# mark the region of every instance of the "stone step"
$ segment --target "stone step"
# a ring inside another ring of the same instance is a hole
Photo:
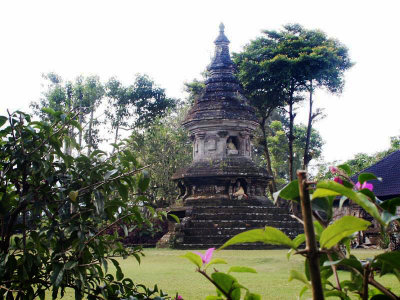
[[[203,235],[189,236],[185,235],[183,238],[183,243],[186,244],[210,243],[213,244],[223,244],[234,236],[236,236],[234,234],[224,235],[220,234],[222,235]],[[293,239],[294,238],[301,232],[297,230],[290,231],[282,230],[283,231],[284,231],[286,235]]]
[[[254,228],[248,226],[246,227],[220,227],[198,228],[186,228],[183,230],[185,234],[186,235],[190,236],[201,235],[226,235],[228,234],[235,235],[242,232],[253,229],[260,228],[265,228],[263,227],[258,227]],[[298,226],[294,226],[290,227],[286,225],[284,229],[283,227],[283,231],[287,231],[296,230],[300,231],[303,229]],[[271,226],[276,228],[278,226]]]
[[[287,214],[283,214],[261,213],[256,212],[248,213],[235,213],[219,212],[214,213],[200,213],[192,214],[193,220],[264,220],[285,221],[289,221],[294,220]]]
[[[231,200],[222,198],[218,198],[216,199],[188,199],[184,201],[185,206],[237,206],[241,207],[242,206],[257,206],[274,207],[274,204],[270,201],[261,202],[256,200]]]
[[[282,222],[283,221],[265,220],[249,220],[244,219],[240,220],[191,220],[188,224],[188,228],[196,228],[194,229],[203,228],[261,228],[265,226],[279,227],[298,228],[296,227],[302,228],[302,225],[292,219],[290,221],[286,221]]]
[[[286,208],[278,207],[253,206],[212,206],[210,207],[200,206],[198,207],[193,207],[192,212],[192,214],[205,213],[225,212],[236,213],[250,213],[255,212],[259,213],[288,214],[288,210]]]

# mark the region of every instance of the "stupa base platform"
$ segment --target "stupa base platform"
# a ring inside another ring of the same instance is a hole
[[[281,230],[292,239],[303,232],[303,227],[298,221],[291,217],[287,207],[276,207],[269,200],[267,203],[255,205],[246,205],[242,202],[238,206],[238,201],[225,201],[225,205],[210,205],[208,202],[203,205],[185,206],[182,211],[177,211],[176,215],[180,215],[181,223],[176,225],[171,228],[173,232],[168,233],[170,238],[169,243],[172,247],[179,249],[206,249],[214,247],[218,248],[235,235],[252,229],[263,228],[267,225]],[[281,249],[285,247],[260,243],[246,243],[230,246],[225,249]],[[175,213],[172,208],[171,213]]]

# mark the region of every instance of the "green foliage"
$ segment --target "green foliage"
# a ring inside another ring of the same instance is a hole
[[[68,81],[64,83],[61,77],[53,72],[43,76],[49,83],[46,90],[43,94],[43,97],[37,102],[32,102],[31,107],[36,115],[42,120],[53,121],[54,119],[52,113],[57,112],[61,115],[61,111],[70,111],[74,110],[77,116],[76,120],[71,120],[71,124],[74,122],[79,125],[79,128],[71,128],[66,137],[64,143],[64,152],[71,156],[72,146],[78,144],[81,149],[86,144],[88,148],[88,156],[93,149],[97,149],[99,145],[105,139],[99,135],[99,127],[101,124],[94,115],[101,103],[104,95],[104,89],[103,85],[100,81],[98,76],[90,76],[86,77],[80,76],[73,81]]]
[[[210,265],[217,264],[226,264],[226,261],[218,258],[210,259],[214,248],[207,250],[206,255],[202,257],[198,254],[190,252],[180,256],[187,259],[197,267],[196,271],[200,273],[216,287],[217,296],[211,295],[206,297],[205,300],[221,300],[225,299],[230,300],[238,300],[242,299],[247,300],[253,299],[256,300],[261,299],[261,296],[250,292],[249,289],[239,283],[237,279],[229,273],[235,272],[238,273],[257,273],[255,269],[247,267],[237,266],[232,266],[226,274],[215,269],[211,276],[207,274],[207,269]],[[207,258],[207,253],[211,253],[209,258]],[[241,294],[244,289],[245,295]]]
[[[157,118],[163,116],[170,109],[175,107],[177,100],[169,97],[165,94],[165,89],[158,87],[154,81],[150,77],[146,75],[137,74],[132,85],[124,86],[117,78],[111,78],[106,84],[106,94],[108,98],[108,106],[105,112],[107,120],[111,123],[111,131],[115,134],[114,144],[118,139],[121,129],[130,130],[137,128],[145,128],[152,124]]]
[[[348,237],[357,232],[365,230],[372,224],[365,220],[356,217],[350,216],[344,216],[323,230],[320,236],[319,241],[321,248],[326,248],[328,249],[338,244],[343,238]]]
[[[149,165],[149,169],[151,184],[146,192],[149,199],[158,207],[172,205],[178,197],[176,185],[171,179],[176,170],[183,167],[191,161],[192,155],[192,150],[191,143],[187,134],[181,127],[180,124],[187,110],[187,105],[179,108],[177,112],[170,114],[164,118],[155,120],[154,123],[143,130],[134,131],[131,136],[131,149],[138,155],[140,162],[144,165]]]
[[[289,172],[288,159],[289,151],[287,137],[289,130],[288,122],[285,116],[280,113],[273,113],[265,124],[266,134],[266,139],[270,154],[271,170],[275,178],[277,186],[281,187],[289,181]],[[295,138],[293,145],[293,151],[294,155],[293,160],[294,169],[302,169],[302,157],[306,142],[307,128],[304,124],[294,125],[293,129]],[[324,142],[320,134],[316,129],[312,129],[310,143],[311,154],[312,159],[317,161],[321,156]],[[262,131],[260,130],[255,137],[256,160],[260,160],[261,165],[266,166],[267,162],[266,154],[264,150],[265,144],[264,138],[262,135]]]
[[[301,234],[292,240],[279,230],[269,227],[247,231],[236,235],[226,242],[220,249],[237,244],[258,242],[289,247],[288,258],[294,253],[301,255],[306,258],[304,274],[296,270],[290,271],[289,281],[296,280],[302,282],[304,285],[299,294],[300,299],[309,288],[313,290],[314,300],[321,299],[316,297],[318,288],[325,297],[335,297],[348,300],[355,296],[361,299],[400,299],[391,290],[377,281],[376,275],[394,274],[400,282],[400,251],[393,251],[380,254],[366,260],[361,260],[351,254],[350,242],[358,232],[367,230],[371,222],[352,216],[346,216],[333,220],[333,204],[336,197],[341,196],[359,205],[373,217],[374,221],[380,225],[381,230],[385,235],[391,228],[400,228],[399,217],[394,215],[395,209],[400,203],[399,197],[382,202],[367,188],[362,189],[358,186],[353,186],[349,177],[350,169],[346,164],[336,167],[335,173],[341,178],[343,185],[333,181],[323,181],[318,183],[312,188],[310,184],[306,184],[300,193],[298,180],[292,182],[276,193],[274,197],[292,201],[301,202],[304,210],[306,201],[305,192],[310,194],[312,212],[316,218],[311,232],[305,224],[305,234]],[[226,286],[230,286],[232,290],[235,285],[232,278],[221,275],[220,284],[224,286],[221,290],[225,291]],[[374,174],[366,173],[359,176],[360,183],[377,179]],[[337,271],[338,265],[345,272],[350,274],[351,280],[344,280]],[[318,241],[318,248],[311,250],[311,240]],[[232,267],[228,274],[233,268],[241,272],[249,271],[244,267]],[[308,243],[306,249],[299,249],[304,242]],[[235,299],[233,296],[226,299]],[[331,282],[333,276],[335,283]],[[305,218],[302,223],[307,223]],[[324,219],[319,213],[323,213]],[[312,276],[318,276],[318,280]]]
[[[266,244],[279,245],[285,245],[290,247],[294,247],[294,243],[288,236],[278,229],[274,228],[275,227],[266,226],[265,229],[255,229],[240,233],[235,236],[222,245],[219,249],[222,249],[232,245],[251,242],[262,242]]]
[[[305,141],[302,154],[304,169],[314,155],[314,149],[310,144],[312,136],[312,125],[322,113],[320,109],[313,110],[313,97],[315,89],[324,88],[333,93],[341,93],[344,83],[343,75],[345,71],[351,67],[352,63],[349,58],[347,48],[335,39],[329,38],[322,32],[318,30],[308,30],[297,24],[288,24],[280,31],[264,31],[265,35],[252,41],[245,47],[243,52],[233,55],[239,71],[238,76],[251,103],[256,109],[263,127],[273,111],[288,105],[287,113],[289,122],[287,135],[289,180],[293,180],[293,170],[295,170],[293,145],[297,137],[294,131],[294,120],[296,116],[294,109],[295,104],[305,99],[306,94],[309,94],[309,119],[306,130]],[[264,133],[264,146],[267,157],[268,155],[268,143]],[[266,163],[270,163],[268,158]]]
[[[79,124],[75,122],[76,113],[61,112],[50,108],[44,110],[48,117],[41,121],[32,121],[30,116],[21,112],[16,112],[6,117],[1,117],[2,123],[0,130],[0,233],[0,297],[8,299],[44,299],[45,291],[51,291],[53,299],[63,296],[67,289],[74,289],[75,299],[125,299],[130,297],[134,299],[165,299],[165,295],[157,287],[150,289],[134,283],[130,278],[126,278],[115,257],[125,257],[132,255],[139,260],[142,252],[140,247],[125,248],[116,234],[111,230],[120,227],[127,232],[134,227],[141,226],[146,220],[140,209],[148,204],[145,198],[130,197],[131,201],[125,201],[129,196],[145,189],[148,184],[142,174],[142,168],[132,152],[124,151],[108,157],[101,151],[93,151],[90,156],[81,155],[74,157],[62,151],[63,140],[67,139],[73,127],[78,130]],[[117,270],[115,276],[107,271],[111,262]]]
[[[186,258],[196,265],[199,269],[202,265],[203,264],[201,259],[199,255],[189,252],[184,255],[180,257],[185,258]]]

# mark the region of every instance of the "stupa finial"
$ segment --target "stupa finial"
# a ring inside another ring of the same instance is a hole
[[[224,31],[225,27],[223,23],[221,22],[219,26],[219,34],[215,41],[214,40],[215,44],[227,43],[228,45],[230,42],[226,36],[225,35]]]

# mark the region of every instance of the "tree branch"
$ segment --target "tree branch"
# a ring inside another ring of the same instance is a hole
[[[88,186],[82,188],[78,190],[78,197],[80,192],[81,194],[92,188],[97,188],[108,182],[109,182],[128,176],[130,176],[139,172],[140,171],[145,169],[149,167],[151,165],[147,165],[143,167],[126,173],[124,173],[116,177],[111,178]]]

